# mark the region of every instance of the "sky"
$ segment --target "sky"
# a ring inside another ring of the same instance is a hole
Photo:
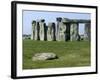
[[[76,19],[90,19],[91,17],[89,13],[78,13],[64,12],[57,12],[43,11],[34,11],[24,10],[23,13],[23,34],[31,34],[32,25],[32,21],[34,20],[45,19],[46,25],[48,25],[48,22],[55,22],[56,24],[56,18],[59,17],[63,17],[61,18],[65,17],[63,18]],[[84,34],[84,24],[79,24],[79,33],[80,35]]]

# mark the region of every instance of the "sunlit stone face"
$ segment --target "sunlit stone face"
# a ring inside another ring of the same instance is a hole
[[[56,17],[56,23],[54,22],[49,22],[47,26],[46,23],[44,19],[34,21],[36,20],[33,20],[32,23],[32,28],[31,39],[34,40],[38,40],[45,41],[43,40],[52,41],[68,41],[68,40],[72,41],[76,41],[80,39],[79,30],[79,25],[80,23],[85,24],[84,33],[84,40],[90,40],[90,26],[91,28],[90,24],[90,20],[83,20],[71,19],[58,17],[57,19]]]

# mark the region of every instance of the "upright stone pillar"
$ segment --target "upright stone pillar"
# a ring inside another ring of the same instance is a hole
[[[47,27],[45,22],[44,27],[44,41],[47,41]]]
[[[55,27],[55,23],[48,23],[48,27],[47,34],[47,40],[50,41],[55,41],[56,39],[55,31],[56,31]]]
[[[45,28],[44,30],[45,26],[45,22],[44,24],[45,20],[43,19],[41,20],[40,20],[39,24],[40,28],[39,32],[40,40],[43,41],[44,41],[45,33],[44,34],[45,30],[44,32]]]
[[[84,30],[85,28],[84,33],[84,40],[90,40],[91,38],[91,24],[89,23],[85,23],[85,27]]]
[[[63,25],[62,29],[63,27],[63,35],[62,33],[63,37],[62,39],[65,41],[71,40],[70,39],[70,23],[68,18],[64,18],[62,19]]]
[[[76,41],[78,36],[79,36],[78,31],[78,25],[79,27],[78,23],[71,23],[70,28],[70,40],[72,41]]]
[[[52,23],[48,23],[47,36],[47,41],[52,41]]]
[[[36,21],[33,20],[32,23],[32,31],[31,36],[31,40],[34,40],[35,38],[35,33]]]
[[[60,38],[61,34],[60,31],[61,33],[62,21],[61,23],[62,19],[63,18],[59,17],[55,19],[57,20],[57,21],[56,34],[56,40],[59,41],[61,40],[61,36]]]
[[[56,27],[55,23],[52,23],[52,33],[53,41],[56,41]]]
[[[70,23],[68,21],[66,24],[66,41],[70,40]]]
[[[40,28],[38,20],[36,23],[35,30],[35,35],[34,39],[36,40],[40,40],[39,32]]]

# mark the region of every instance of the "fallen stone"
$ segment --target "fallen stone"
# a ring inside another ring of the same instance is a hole
[[[54,53],[37,53],[32,57],[32,61],[43,60],[48,60],[57,59],[58,58],[56,54]]]

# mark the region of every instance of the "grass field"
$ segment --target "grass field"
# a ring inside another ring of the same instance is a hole
[[[86,41],[81,41],[77,42],[79,41],[72,42],[68,41],[69,42],[65,42],[49,41],[39,41],[27,40],[23,40],[23,69],[29,69],[44,68],[50,68],[65,67],[74,67],[78,66],[76,67],[85,66],[89,66],[91,65],[90,58],[90,42]],[[32,56],[36,53],[41,53],[44,52],[52,52],[58,55],[59,58],[57,59],[52,60],[40,61],[32,61]]]

